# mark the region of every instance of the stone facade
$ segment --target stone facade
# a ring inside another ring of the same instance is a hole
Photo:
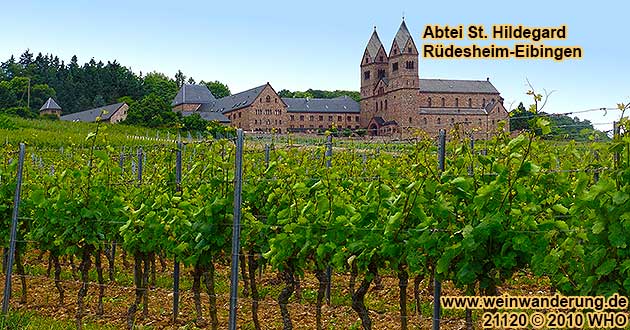
[[[456,127],[479,136],[484,136],[497,129],[499,121],[508,119],[508,115],[503,105],[503,99],[488,79],[484,81],[460,80],[420,79],[418,71],[418,51],[404,20],[393,40],[388,56],[375,29],[369,40],[361,61],[361,127],[368,127],[368,132],[373,135],[390,134],[406,134],[421,130],[431,135],[437,134],[440,129],[451,130]],[[510,129],[506,124],[503,129]]]

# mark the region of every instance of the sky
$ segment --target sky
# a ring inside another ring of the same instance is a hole
[[[360,60],[375,25],[387,52],[403,17],[420,51],[422,43],[433,41],[420,38],[427,24],[465,25],[480,24],[489,29],[494,24],[510,24],[537,27],[567,25],[567,40],[544,42],[549,45],[582,46],[584,59],[563,61],[526,59],[490,60],[466,59],[419,59],[420,78],[490,80],[505,99],[504,105],[509,110],[520,103],[530,104],[527,80],[539,93],[552,92],[544,111],[560,113],[598,108],[615,108],[618,103],[630,103],[630,46],[627,14],[630,8],[628,2],[603,0],[595,2],[533,0],[525,1],[308,1],[174,1],[154,0],[66,1],[0,0],[0,62],[12,55],[17,57],[27,49],[34,53],[54,54],[67,62],[76,53],[80,63],[95,60],[115,60],[137,72],[159,71],[173,77],[178,69],[197,80],[218,80],[228,85],[233,93],[269,82],[275,89],[304,90],[308,88],[330,90],[360,90]],[[600,129],[610,129],[612,121],[619,119],[620,111],[594,111],[575,115],[592,121]],[[457,44],[468,45],[476,41],[465,40]],[[500,42],[510,46],[519,41]]]

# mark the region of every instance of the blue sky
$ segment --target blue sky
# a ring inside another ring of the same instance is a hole
[[[218,80],[227,84],[234,93],[269,81],[276,90],[335,89],[359,90],[360,60],[374,25],[388,51],[403,14],[416,43],[420,49],[422,31],[426,24],[484,24],[488,30],[492,24],[520,24],[532,26],[568,26],[568,40],[548,42],[549,45],[583,46],[584,59],[559,62],[551,60],[419,60],[420,78],[472,79],[481,80],[488,77],[505,99],[506,108],[521,101],[528,104],[526,78],[539,90],[554,90],[545,110],[552,112],[564,112],[604,107],[615,107],[618,102],[630,103],[630,80],[626,76],[630,68],[627,15],[630,5],[621,1],[601,1],[579,4],[574,1],[411,1],[194,1],[119,1],[3,1],[0,25],[0,60],[4,61],[12,54],[18,56],[27,48],[34,52],[52,53],[67,61],[76,53],[81,64],[92,58],[105,61],[114,59],[138,72],[160,71],[172,77],[179,69],[198,80]],[[578,114],[596,123],[608,123],[618,118],[619,112]]]

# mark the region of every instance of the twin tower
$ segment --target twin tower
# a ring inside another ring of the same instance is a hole
[[[399,89],[418,89],[419,85],[418,60],[419,53],[411,35],[404,21],[404,19],[397,32],[390,48],[389,53],[387,53],[378,35],[375,27],[363,55],[361,63],[361,98],[367,98],[377,95],[386,91],[391,91]]]

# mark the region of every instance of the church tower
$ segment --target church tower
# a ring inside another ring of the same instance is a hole
[[[361,75],[360,79],[361,83],[361,108],[363,109],[361,118],[362,126],[366,126],[368,122],[377,109],[373,107],[368,106],[378,94],[376,88],[382,80],[387,83],[389,62],[387,54],[384,47],[381,42],[375,27],[364,52],[361,62]]]
[[[418,51],[411,35],[403,18],[403,21],[392,43],[389,55],[389,66],[388,70],[389,82],[389,90],[392,91],[400,89],[417,89],[419,86],[418,59]]]

